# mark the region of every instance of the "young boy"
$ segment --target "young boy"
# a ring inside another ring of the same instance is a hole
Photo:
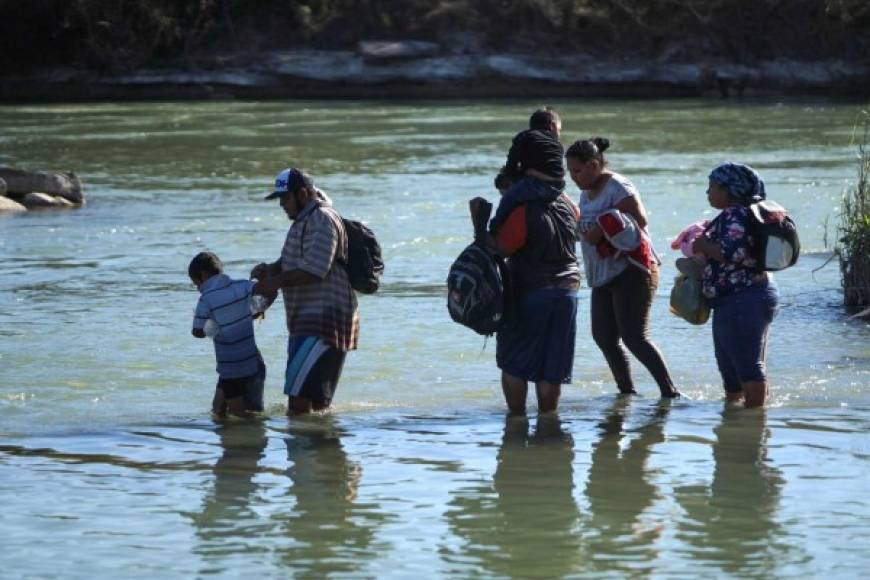
[[[219,377],[213,401],[212,412],[220,417],[229,414],[243,416],[252,411],[258,412],[263,410],[263,392],[266,369],[254,337],[252,306],[252,291],[254,280],[234,280],[223,273],[223,265],[215,253],[203,252],[195,256],[189,266],[188,275],[201,294],[195,310],[192,333],[193,337],[202,338],[207,336],[208,327],[216,327],[213,337]],[[274,297],[267,297],[266,308]]]
[[[496,231],[513,209],[526,202],[539,200],[546,201],[553,201],[561,195],[565,187],[563,158],[564,150],[559,140],[561,129],[561,118],[552,107],[543,107],[532,114],[529,120],[529,129],[520,132],[513,138],[506,162],[496,178],[496,186],[502,194],[502,198],[490,223],[490,233]]]

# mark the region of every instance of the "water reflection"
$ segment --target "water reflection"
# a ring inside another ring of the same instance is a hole
[[[775,518],[784,481],[781,472],[770,464],[767,455],[767,441],[769,434],[764,410],[747,410],[725,407],[720,424],[714,429],[713,457],[715,464],[711,486],[684,486],[677,489],[677,497],[688,518],[680,523],[678,535],[689,544],[692,558],[712,563],[725,572],[766,576],[777,570],[777,559],[786,548],[778,539],[781,535],[780,526]]]
[[[223,451],[213,468],[214,480],[212,491],[205,498],[201,512],[193,517],[197,536],[201,542],[197,550],[206,562],[214,564],[234,555],[245,555],[266,551],[258,539],[266,526],[257,516],[251,506],[256,497],[257,487],[255,480],[260,461],[264,456],[268,441],[265,425],[261,421],[230,422],[219,425],[216,431]]]
[[[573,496],[574,440],[565,430],[556,414],[539,415],[533,434],[529,435],[529,420],[524,417],[507,417],[492,484],[486,483],[457,491],[446,515],[453,533],[466,540],[455,560],[466,574],[469,562],[479,568],[479,572],[514,577],[561,577],[578,570],[583,558],[577,529],[579,510]]]
[[[369,550],[375,530],[385,517],[376,507],[358,502],[358,491],[362,473],[361,466],[349,459],[341,442],[342,431],[332,415],[301,418],[291,422],[289,436],[285,438],[289,466],[286,473],[291,481],[289,491],[296,504],[287,513],[275,516],[279,521],[281,535],[292,541],[280,553],[281,564],[297,574],[321,577],[330,574],[359,573],[364,566],[364,559],[373,557],[376,550]]]
[[[585,492],[588,498],[590,511],[586,532],[593,565],[597,569],[618,570],[638,572],[652,572],[656,553],[655,543],[660,537],[664,523],[652,520],[643,520],[643,514],[653,503],[657,496],[656,486],[649,481],[649,472],[646,464],[654,446],[664,441],[664,427],[672,401],[664,400],[656,404],[649,417],[644,419],[638,429],[626,430],[625,425],[631,405],[631,398],[619,398],[608,410],[604,419],[599,425],[600,437],[593,446],[589,476]]]

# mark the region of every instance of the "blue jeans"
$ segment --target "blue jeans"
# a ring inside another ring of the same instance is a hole
[[[766,377],[766,345],[769,326],[778,310],[779,295],[776,286],[771,282],[750,287],[734,293],[717,298],[713,306],[713,336],[716,360],[726,392],[742,392],[742,383],[764,381]]]

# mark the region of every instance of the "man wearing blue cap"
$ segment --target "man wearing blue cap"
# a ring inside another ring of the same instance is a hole
[[[357,301],[344,266],[347,261],[347,234],[340,216],[333,208],[328,197],[316,187],[308,174],[296,168],[287,168],[275,177],[275,188],[265,199],[278,199],[281,207],[292,222],[279,260],[270,264],[262,263],[253,268],[250,276],[258,280],[254,292],[268,295],[280,289],[283,293],[289,339],[284,391],[288,398],[288,415],[303,414],[328,408],[331,403],[348,351],[356,349],[359,331]]]

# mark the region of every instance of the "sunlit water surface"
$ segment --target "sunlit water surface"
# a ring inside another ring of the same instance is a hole
[[[652,333],[687,398],[660,404],[652,378],[635,363],[641,398],[618,400],[606,364],[588,334],[589,289],[582,289],[573,384],[566,387],[558,417],[505,419],[493,344],[448,320],[443,286],[449,264],[470,238],[466,200],[478,194],[495,201],[491,183],[511,138],[538,103],[206,103],[0,107],[0,165],[76,170],[85,181],[88,204],[76,212],[47,211],[0,219],[0,531],[5,539],[0,568],[8,577],[387,576],[473,576],[526,577],[654,575],[805,576],[851,577],[870,566],[866,539],[870,533],[870,345],[870,328],[843,314],[836,263],[826,264],[840,197],[857,173],[852,130],[860,108],[826,103],[562,102],[565,141],[601,134],[612,139],[611,166],[636,181],[650,214],[652,235],[665,263],[652,317]],[[211,344],[189,337],[190,320],[197,295],[186,275],[187,261],[203,248],[221,255],[231,275],[244,276],[255,262],[277,259],[289,223],[276,205],[260,201],[276,171],[291,163],[309,168],[345,216],[367,221],[381,240],[388,269],[380,293],[361,298],[361,348],[349,356],[331,415],[298,420],[284,419],[281,390],[286,334],[280,302],[256,330],[269,370],[266,417],[250,423],[215,424],[207,414],[215,378]],[[708,170],[728,159],[754,164],[764,176],[770,197],[789,207],[800,226],[805,253],[797,266],[777,276],[783,307],[772,328],[768,359],[773,401],[766,412],[724,408],[709,327],[691,327],[666,312],[675,255],[667,243],[686,224],[711,214],[704,195]]]

